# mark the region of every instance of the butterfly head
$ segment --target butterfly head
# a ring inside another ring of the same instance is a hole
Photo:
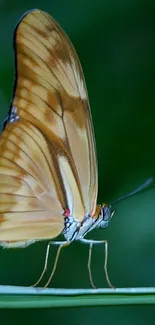
[[[115,210],[112,210],[110,205],[108,205],[104,203],[101,206],[100,214],[102,215],[102,220],[99,225],[99,227],[104,228],[106,228],[109,224],[109,223],[115,212]]]

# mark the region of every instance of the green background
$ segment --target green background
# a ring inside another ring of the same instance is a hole
[[[102,1],[96,0],[75,1],[67,0],[39,1],[0,0],[0,114],[1,122],[6,118],[11,98],[14,74],[12,39],[14,27],[20,17],[25,11],[36,7],[52,14],[65,30],[71,39],[77,51],[84,70],[89,94],[97,145],[99,176],[99,202],[105,201],[109,203],[132,190],[141,184],[150,176],[155,177],[155,30],[155,5],[153,1],[116,1],[108,0]],[[96,230],[87,237],[95,239],[107,239],[109,243],[109,253],[108,268],[111,281],[116,287],[143,286],[155,286],[155,188],[143,192],[118,204],[112,221],[106,230]],[[0,323],[5,324],[40,324],[44,323],[57,324],[99,324],[154,324],[155,310],[154,306],[133,307],[101,307],[21,311],[23,310],[0,311]],[[0,249],[0,284],[29,285],[35,282],[40,274],[43,264],[47,243],[42,242],[21,250],[8,250]],[[74,243],[62,252],[57,272],[50,286],[71,288],[89,287],[86,264],[87,265],[88,247],[78,243]],[[95,284],[99,287],[106,286],[103,270],[104,256],[104,248],[97,246],[93,250],[92,270]],[[56,251],[52,246],[47,277],[50,272]]]

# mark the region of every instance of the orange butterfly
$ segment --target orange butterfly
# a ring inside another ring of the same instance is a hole
[[[26,13],[22,18],[16,28],[14,38],[16,69],[16,77],[14,89],[14,93],[9,115],[0,138],[0,244],[4,247],[25,247],[39,240],[45,240],[54,238],[60,234],[64,234],[65,240],[60,247],[75,240],[91,244],[102,242],[96,241],[90,241],[84,238],[87,233],[96,227],[103,228],[107,226],[114,212],[107,204],[96,205],[98,186],[97,161],[94,135],[85,82],[80,63],[73,47],[65,33],[50,15],[40,10],[33,10]],[[107,272],[107,256],[105,262],[106,279],[111,286]],[[47,265],[48,247],[43,275]],[[107,254],[107,242],[106,249]]]

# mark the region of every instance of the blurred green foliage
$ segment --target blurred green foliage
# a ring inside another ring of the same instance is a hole
[[[97,145],[99,172],[99,202],[105,201],[109,203],[115,199],[131,191],[151,176],[155,177],[155,48],[155,6],[153,1],[120,0],[88,1],[55,0],[51,1],[32,0],[22,1],[0,0],[0,40],[1,44],[0,61],[0,117],[2,121],[6,118],[11,98],[14,74],[12,38],[14,28],[21,15],[27,10],[37,7],[50,13],[58,21],[68,34],[77,51],[84,70],[89,94]],[[137,195],[118,204],[116,213],[109,227],[105,230],[95,230],[88,238],[107,239],[109,243],[109,258],[108,266],[110,279],[115,286],[155,286],[155,188]],[[1,311],[0,320],[2,324],[40,324],[44,322],[54,324],[64,323],[71,324],[104,324],[147,324],[154,324],[155,310],[153,306],[133,307],[101,307],[74,309],[17,311]],[[35,282],[40,274],[42,268],[47,243],[42,242],[31,246],[25,249],[7,250],[0,249],[0,284],[29,285]],[[89,287],[89,283],[86,266],[88,253],[88,247],[76,242],[62,252],[57,272],[51,285],[53,287]],[[95,284],[99,287],[106,286],[103,270],[104,254],[104,248],[99,246],[94,248],[92,262],[92,270]],[[56,250],[52,246],[47,275],[50,273]]]

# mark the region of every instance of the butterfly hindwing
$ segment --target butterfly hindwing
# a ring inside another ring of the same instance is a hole
[[[52,159],[47,141],[40,131],[27,121],[18,120],[15,123],[7,125],[0,138],[0,224],[0,241],[7,240],[19,240],[42,239],[52,238],[59,234],[64,229],[63,207],[66,203],[61,201],[57,194],[54,177],[52,173],[55,171],[52,165]],[[63,197],[62,192],[60,197]]]

